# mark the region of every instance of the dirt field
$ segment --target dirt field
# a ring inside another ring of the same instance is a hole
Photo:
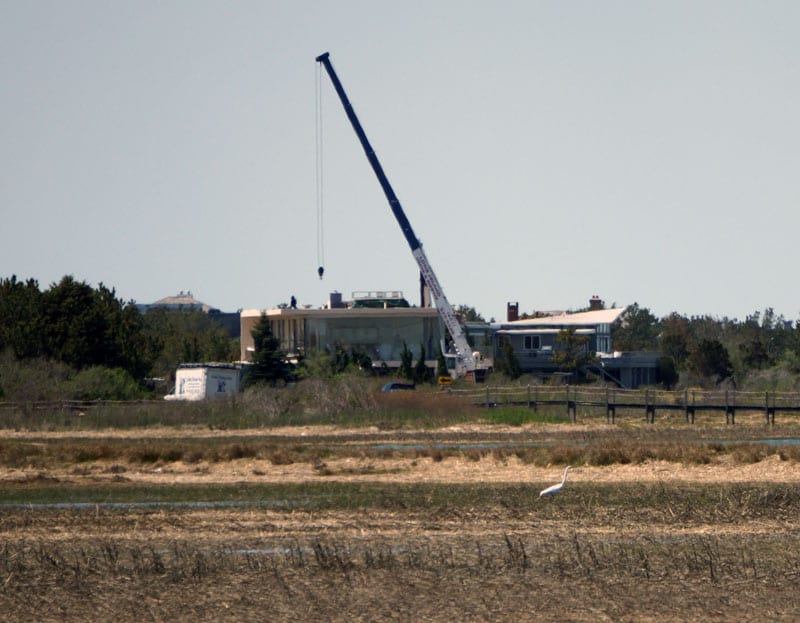
[[[15,621],[575,621],[800,621],[800,525],[800,464],[776,452],[746,463],[729,452],[703,465],[651,459],[624,465],[574,465],[566,488],[555,498],[538,499],[538,490],[561,479],[563,464],[539,465],[496,451],[475,452],[482,439],[493,444],[548,441],[562,445],[610,443],[603,429],[572,426],[510,428],[467,426],[433,433],[319,428],[223,432],[153,429],[112,433],[2,433],[0,442],[56,449],[81,442],[109,446],[129,440],[169,440],[185,444],[226,440],[301,448],[308,444],[335,449],[309,460],[282,463],[259,455],[227,460],[159,461],[84,460],[71,464],[40,457],[33,463],[0,467],[0,481],[7,501],[0,506],[0,620]],[[439,446],[445,443],[471,449],[446,453],[375,451],[374,446]],[[122,503],[144,487],[168,502],[148,503],[148,498]],[[672,443],[697,443],[697,433],[678,433]],[[62,503],[73,498],[91,501],[77,506]],[[176,501],[194,490],[197,498]]]

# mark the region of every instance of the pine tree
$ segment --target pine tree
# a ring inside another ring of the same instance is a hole
[[[448,377],[450,376],[446,361],[444,354],[440,348],[438,351],[437,358],[436,377]]]
[[[414,379],[413,355],[404,342],[401,354],[400,366],[398,372],[399,376],[413,381]]]
[[[249,372],[245,377],[243,385],[248,386],[263,384],[276,385],[280,382],[285,382],[293,379],[293,367],[286,359],[286,355],[280,348],[280,341],[272,332],[270,324],[266,314],[262,314],[251,333],[254,341],[254,351]]]
[[[571,327],[560,330],[556,338],[557,349],[552,356],[552,362],[565,372],[577,373],[594,362],[596,360],[596,356],[588,351],[589,337],[585,335],[578,334],[574,327]]]
[[[501,336],[498,356],[495,362],[495,367],[498,372],[507,376],[513,380],[519,378],[522,374],[521,364],[514,350],[513,344],[507,337]]]
[[[432,381],[432,374],[425,361],[425,352],[424,345],[420,344],[420,356],[414,369],[414,379],[416,383],[426,383]]]

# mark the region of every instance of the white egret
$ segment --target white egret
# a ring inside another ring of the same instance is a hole
[[[548,487],[540,492],[539,497],[547,496],[552,495],[559,493],[565,484],[567,479],[567,474],[571,466],[567,466],[564,472],[562,480],[560,483]]]

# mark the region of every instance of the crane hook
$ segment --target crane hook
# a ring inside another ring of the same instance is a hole
[[[319,279],[322,280],[324,272],[324,268],[323,266],[319,266],[317,271],[319,276]]]

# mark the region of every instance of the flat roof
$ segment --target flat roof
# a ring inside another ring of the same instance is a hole
[[[567,326],[584,325],[611,324],[617,320],[622,315],[626,308],[614,308],[601,310],[581,312],[569,314],[565,313],[561,314],[536,318],[531,318],[508,322],[501,323],[504,328],[516,328],[542,326]]]
[[[241,318],[259,318],[263,312],[269,318],[273,319],[280,318],[295,318],[322,317],[331,318],[358,317],[362,318],[379,317],[438,317],[438,309],[431,307],[404,307],[402,308],[300,308],[296,309],[288,308],[281,308],[266,310],[251,309],[247,310],[242,310],[240,314]]]

